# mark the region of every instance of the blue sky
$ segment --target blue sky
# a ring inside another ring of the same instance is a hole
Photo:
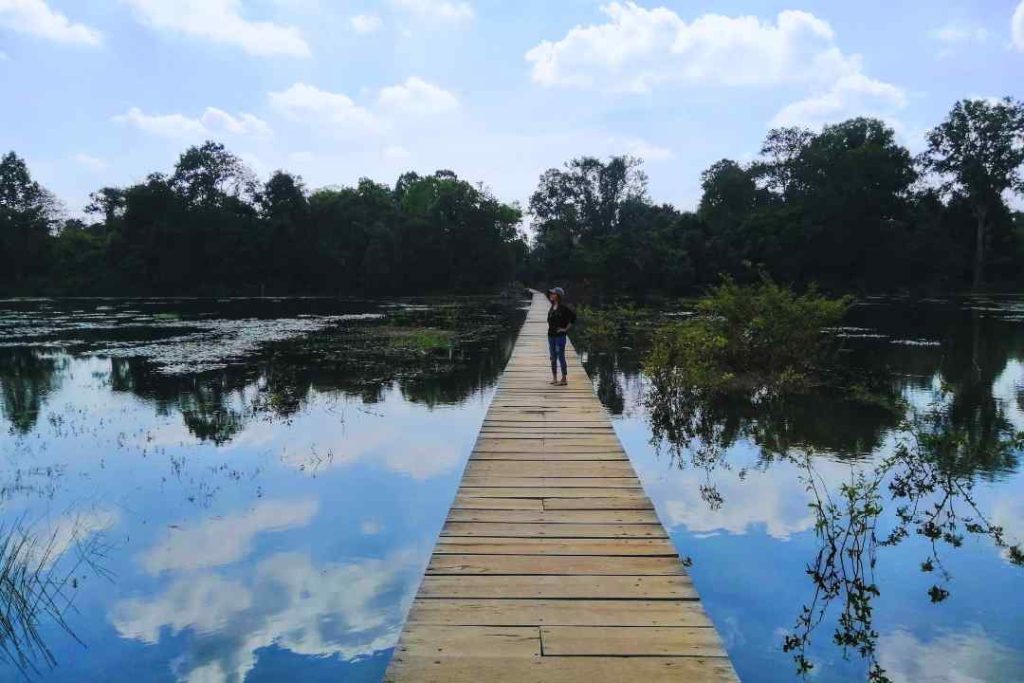
[[[77,214],[93,189],[136,182],[153,170],[168,171],[184,147],[211,138],[222,141],[264,177],[278,167],[301,174],[310,187],[353,183],[363,176],[390,183],[404,170],[452,169],[467,179],[483,182],[504,200],[526,202],[541,172],[576,155],[630,153],[645,158],[653,199],[692,209],[699,197],[699,173],[718,158],[751,159],[768,128],[783,123],[816,127],[862,113],[885,118],[913,151],[921,149],[924,134],[960,97],[1024,96],[1024,3],[1019,0],[943,0],[832,2],[787,0],[641,3],[573,0],[382,0],[0,0],[0,69],[5,106],[0,107],[0,150],[13,149],[28,160],[35,175]]]

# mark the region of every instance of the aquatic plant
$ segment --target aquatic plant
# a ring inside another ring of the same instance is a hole
[[[70,546],[61,542],[56,531],[44,537],[18,522],[7,528],[0,527],[0,660],[14,667],[24,676],[39,672],[41,667],[52,667],[57,663],[45,641],[42,630],[45,622],[53,622],[74,639],[78,640],[65,618],[66,613],[73,608],[73,597],[79,585],[78,575],[83,568],[88,567],[101,576],[109,576],[99,563],[105,553],[106,547],[100,535],[82,534],[72,530]]]
[[[848,298],[829,299],[812,288],[799,294],[762,276],[760,281],[745,286],[727,277],[696,303],[697,316],[661,328],[645,361],[645,371],[656,384],[669,382],[711,389],[768,390],[774,392],[805,387],[822,382],[835,357],[836,345],[833,338],[822,331],[839,324],[851,302]]]

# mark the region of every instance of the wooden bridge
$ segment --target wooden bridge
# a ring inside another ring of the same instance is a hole
[[[551,386],[546,334],[546,299],[537,292],[486,418],[385,678],[394,682],[516,682],[735,681],[736,675],[693,585],[639,481],[571,346],[566,350],[570,366],[570,385]]]

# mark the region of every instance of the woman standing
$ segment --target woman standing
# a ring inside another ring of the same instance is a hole
[[[551,303],[547,318],[548,326],[548,338],[553,385],[567,385],[567,364],[565,354],[565,348],[567,340],[567,333],[576,319],[576,315],[574,311],[563,303],[565,291],[560,287],[555,287],[547,291],[548,298]],[[560,365],[562,379],[558,380],[557,371]]]

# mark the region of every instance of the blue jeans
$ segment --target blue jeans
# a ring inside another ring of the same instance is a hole
[[[563,377],[567,376],[567,364],[565,354],[567,335],[548,336],[552,375],[556,374],[558,365],[560,365],[561,371]]]

